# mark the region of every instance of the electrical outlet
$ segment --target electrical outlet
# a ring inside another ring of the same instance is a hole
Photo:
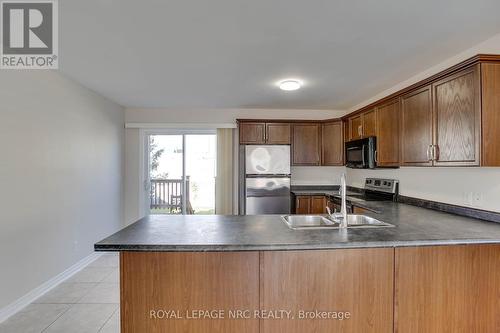
[[[473,206],[473,205],[474,199],[473,201],[474,196],[473,192],[463,192],[463,204],[467,206]]]
[[[483,198],[483,194],[480,192],[475,192],[473,198],[473,205],[477,207],[481,207],[482,206]]]
[[[468,205],[467,201],[468,195],[469,194],[465,191],[463,192],[462,193],[462,204],[464,205]]]

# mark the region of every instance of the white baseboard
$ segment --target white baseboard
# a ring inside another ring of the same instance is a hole
[[[38,287],[32,290],[22,297],[1,309],[0,310],[0,323],[1,323],[14,314],[21,310],[41,296],[49,291],[65,280],[72,276],[79,271],[101,256],[103,254],[95,252],[84,258],[72,266],[56,276],[47,281]]]

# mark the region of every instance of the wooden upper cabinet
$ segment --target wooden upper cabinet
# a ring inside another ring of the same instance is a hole
[[[432,111],[431,86],[426,86],[409,93],[401,97],[401,110],[400,114],[401,120],[401,164],[408,166],[431,166],[432,164],[430,153],[432,144]]]
[[[400,139],[399,122],[400,117],[399,99],[395,99],[387,103],[381,105],[376,108],[377,124],[377,144],[376,157],[377,165],[383,167],[398,166],[400,161],[399,156],[399,143]]]
[[[323,124],[322,129],[322,165],[336,166],[337,165],[343,165],[343,151],[344,147],[343,132],[343,125],[342,121],[335,122]]]
[[[291,128],[290,124],[284,123],[261,123],[243,122],[239,124],[240,138],[240,144],[290,144]]]
[[[354,140],[361,139],[363,130],[362,127],[362,116],[358,115],[353,117],[349,118],[349,124],[350,136],[349,134],[350,140]]]
[[[321,160],[320,156],[321,152],[321,124],[317,123],[305,123],[303,124],[293,124],[293,131],[292,154],[292,165],[321,165]]]
[[[479,64],[453,75],[446,77],[432,85],[433,93],[434,125],[434,164],[438,166],[451,165],[455,166],[466,165],[480,165],[481,115],[480,82]]]
[[[347,142],[351,140],[350,135],[350,125],[349,120],[343,120],[344,139],[345,142]]]
[[[266,123],[266,143],[271,144],[290,144],[291,128],[290,124],[278,123]]]
[[[361,114],[349,118],[350,140],[355,140],[372,136],[376,136],[377,121],[376,116],[376,110],[372,109]]]
[[[482,166],[500,166],[500,64],[490,63],[481,63],[481,69],[482,119]]]
[[[265,144],[265,139],[266,123],[248,123],[244,122],[239,124],[239,128],[240,144]]]
[[[362,113],[362,137],[364,138],[374,136],[378,135],[377,134],[377,124],[376,111],[375,109]]]

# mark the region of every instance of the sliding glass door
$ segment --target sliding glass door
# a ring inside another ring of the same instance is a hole
[[[216,145],[216,136],[214,131],[200,131],[196,132],[190,131],[172,131],[170,132],[148,134],[147,139],[147,170],[146,181],[148,189],[147,194],[148,209],[150,214],[214,214],[215,210]]]

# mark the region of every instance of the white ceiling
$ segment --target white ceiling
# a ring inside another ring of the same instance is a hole
[[[194,108],[286,108],[309,109],[347,109],[427,68],[500,32],[500,0],[374,0],[355,1],[322,0],[146,0],[63,0],[59,2],[60,20],[60,68],[62,72],[103,95],[127,107]],[[274,84],[278,79],[297,77],[305,81],[304,89],[294,92],[281,92]]]

